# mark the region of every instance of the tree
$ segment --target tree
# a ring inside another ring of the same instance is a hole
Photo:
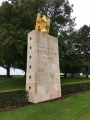
[[[16,0],[11,0],[4,2],[0,8],[0,38],[2,42],[1,45],[2,45],[0,54],[3,54],[2,58],[3,60],[4,61],[0,60],[1,61],[0,65],[5,68],[7,69],[7,75],[9,78],[10,74],[10,68],[11,66],[19,68],[26,70],[26,63],[27,47],[27,33],[33,29],[34,29],[35,23],[36,14],[34,14],[36,9],[38,8],[34,7],[37,4],[32,1],[28,2],[30,1]],[[39,5],[36,7],[40,7],[40,5]]]
[[[0,7],[0,50],[1,48],[0,53],[1,57],[2,56],[0,60],[0,65],[5,68],[6,68],[7,72],[7,77],[10,77],[10,68],[14,62],[14,52],[13,52],[15,48],[14,46],[15,42],[13,38],[13,33],[14,35],[15,28],[10,22],[11,19],[13,19],[9,17],[9,13],[12,18],[11,13],[12,15],[12,6],[6,2],[1,6]]]
[[[70,34],[68,34],[64,32],[62,34],[59,38],[60,39],[59,42],[61,39],[61,43],[59,43],[60,53],[60,58],[61,68],[61,72],[65,73],[64,74],[64,77],[66,77],[67,73],[71,74],[72,78],[74,74],[79,73],[81,72],[82,68],[82,64],[83,60],[82,62],[82,57],[76,47],[77,42],[76,44],[76,42],[78,37],[77,34],[77,32],[75,31]]]
[[[88,74],[90,66],[90,26],[84,25],[83,28],[82,26],[78,32],[78,37],[79,35],[77,47],[80,52],[81,56],[82,54],[83,60],[83,66],[85,70],[86,74],[86,78],[88,78]]]
[[[47,2],[44,7],[39,11],[44,14],[46,14],[49,18],[50,16],[51,21],[50,28],[50,35],[55,36],[57,37],[58,35],[59,34],[63,31],[68,31],[66,30],[70,31],[72,30],[72,26],[76,25],[74,23],[75,18],[73,19],[71,19],[71,15],[70,17],[72,10],[73,12],[72,5],[71,7],[68,1],[69,0],[47,0]]]

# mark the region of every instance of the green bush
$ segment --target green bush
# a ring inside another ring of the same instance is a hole
[[[67,95],[73,93],[79,92],[87,90],[90,90],[90,82],[85,82],[83,83],[79,83],[71,84],[63,85],[61,86],[62,94],[63,95]]]
[[[13,105],[23,104],[27,102],[28,100],[27,96],[27,92],[24,90],[20,90],[16,91],[6,92],[0,93],[0,108],[5,108],[9,106],[15,106]]]

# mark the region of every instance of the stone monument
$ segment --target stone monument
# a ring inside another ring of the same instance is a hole
[[[35,30],[31,31],[28,35],[27,53],[27,67],[26,84],[26,89],[28,92],[29,102],[36,103],[37,103],[53,99],[60,97],[61,97],[61,93],[60,76],[59,62],[58,45],[58,39],[54,37],[49,35],[50,19],[44,15],[43,15],[42,19],[40,13],[38,13],[37,18]]]

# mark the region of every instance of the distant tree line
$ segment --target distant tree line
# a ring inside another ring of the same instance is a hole
[[[64,73],[64,77],[66,77],[68,74],[72,76],[73,77],[76,73],[76,75],[80,75],[80,73],[83,73],[84,76],[85,74],[87,79],[89,74],[90,76],[90,26],[85,25],[83,26],[78,30],[77,31],[73,31],[69,34],[66,33],[68,32],[64,32],[60,35],[59,39],[60,55],[60,60],[61,72]]]
[[[59,41],[59,45],[60,63],[61,72],[64,73],[64,77],[66,77],[68,73],[69,74],[73,77],[74,74],[78,74],[81,72],[85,74],[86,74],[87,79],[90,71],[90,44],[90,26],[85,25],[77,31],[74,30],[75,21],[74,17],[72,20],[71,16],[71,12],[73,11],[72,7],[74,7],[69,4],[68,0],[7,0],[9,1],[4,1],[0,7],[0,66],[1,66],[7,70],[7,77],[10,77],[10,67],[19,68],[25,71],[25,73],[26,73],[27,43],[27,33],[35,29],[36,19],[37,13],[39,12],[44,14],[51,18],[50,33],[50,35],[57,37],[58,37]]]

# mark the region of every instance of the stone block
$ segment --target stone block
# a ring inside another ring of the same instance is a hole
[[[61,93],[60,76],[59,62],[58,45],[58,39],[54,37],[47,34],[42,33],[34,30],[35,31],[30,32],[28,35],[27,53],[27,68],[26,85],[26,90],[28,91],[29,101],[30,102],[36,103],[41,102],[48,100],[53,99],[60,97],[61,97]]]

